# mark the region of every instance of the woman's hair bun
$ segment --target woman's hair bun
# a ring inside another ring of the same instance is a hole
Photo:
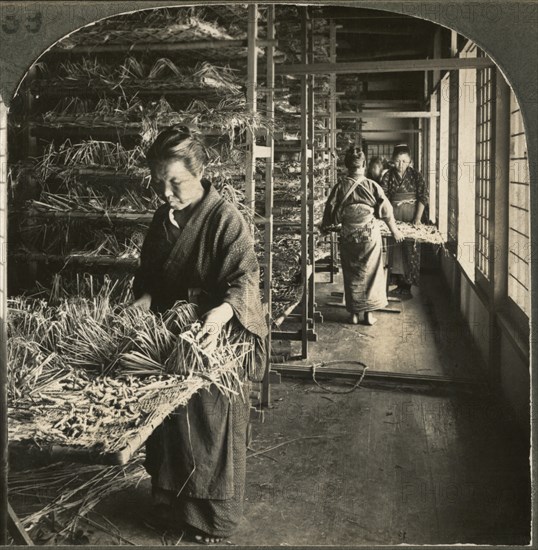
[[[180,123],[169,126],[169,130],[170,130],[178,134],[181,134],[181,138],[185,139],[189,137],[192,137],[193,135],[192,129],[188,126],[185,124]]]
[[[167,127],[158,134],[146,153],[146,160],[150,166],[162,160],[169,160],[171,159],[184,160],[188,169],[196,176],[202,173],[204,165],[207,163],[208,157],[207,153],[203,144],[196,136],[191,128],[184,124],[176,124]]]

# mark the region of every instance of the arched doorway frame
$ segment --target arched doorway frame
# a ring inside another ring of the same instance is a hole
[[[6,534],[7,472],[7,401],[6,386],[7,364],[6,336],[7,290],[7,123],[9,105],[29,67],[60,39],[88,25],[105,18],[145,9],[173,7],[187,7],[208,4],[219,4],[223,2],[139,1],[134,2],[118,1],[106,2],[94,1],[63,3],[41,1],[3,2],[0,7],[0,330],[0,544]],[[536,183],[538,174],[538,80],[538,3],[512,2],[503,4],[490,0],[468,3],[431,0],[420,3],[362,0],[342,2],[327,0],[324,5],[374,9],[407,15],[427,20],[457,32],[473,41],[491,57],[512,87],[521,107],[529,153],[530,181]],[[532,352],[538,331],[535,325],[531,327],[531,370],[535,371],[536,360]],[[530,211],[538,211],[538,192],[531,184]],[[531,286],[538,275],[533,253],[531,259]],[[538,302],[531,291],[531,316],[538,314]],[[531,235],[538,233],[538,216],[531,216]],[[533,425],[532,442],[537,442]],[[244,0],[245,4],[254,4],[253,0]],[[536,389],[531,385],[534,399]],[[293,2],[306,5],[312,2]]]

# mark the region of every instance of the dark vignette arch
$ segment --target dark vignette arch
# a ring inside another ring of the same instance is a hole
[[[521,107],[528,147],[531,184],[531,210],[538,213],[538,194],[535,189],[538,170],[538,2],[502,2],[489,0],[472,2],[433,0],[419,2],[375,1],[370,0],[338,1],[327,0],[319,4],[382,10],[417,17],[456,31],[474,42],[487,53],[500,69],[515,93]],[[201,1],[187,2],[122,1],[106,2],[89,1],[67,3],[40,1],[0,2],[0,105],[4,111],[30,66],[47,50],[62,38],[89,24],[105,18],[142,9],[162,7],[185,7],[205,4]],[[0,231],[0,300],[0,321],[5,319],[5,297],[1,287],[5,285],[5,232]],[[0,157],[0,190],[0,204],[5,204],[5,183],[7,179],[7,165],[4,157]],[[537,371],[538,360],[533,353],[534,343],[538,341],[538,330],[534,323],[531,327],[531,363],[533,372]],[[0,387],[5,380],[5,339],[0,336]],[[7,437],[6,415],[0,415],[0,445]],[[531,216],[531,235],[538,235],[538,216]],[[538,302],[532,294],[531,311],[532,318],[538,314]],[[538,277],[537,262],[531,260],[531,280]],[[6,127],[0,127],[0,142],[6,143]],[[7,464],[7,454],[0,455],[0,470]],[[532,443],[538,444],[535,426],[532,426]],[[6,495],[0,494],[2,509]],[[533,540],[538,532],[534,521]],[[538,394],[532,385],[533,400]],[[5,223],[6,214],[4,210],[0,215]],[[0,394],[0,409],[5,402]],[[294,4],[314,4],[302,1]],[[206,4],[218,4],[223,2],[205,2]],[[5,529],[2,517],[1,532]],[[255,3],[250,0],[242,3]],[[273,1],[268,3],[286,3]]]

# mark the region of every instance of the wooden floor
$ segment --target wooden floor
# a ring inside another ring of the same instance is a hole
[[[252,447],[261,454],[249,457],[245,517],[232,542],[239,545],[347,545],[480,543],[485,544],[525,544],[529,542],[530,516],[529,450],[513,428],[510,417],[489,397],[457,392],[451,395],[433,395],[414,392],[361,388],[346,394],[328,393],[308,380],[287,379],[272,388],[273,405],[262,424],[255,424]],[[319,327],[320,341],[313,345],[308,362],[339,358],[359,358],[377,370],[464,376],[479,380],[482,376],[465,341],[458,335],[457,316],[450,312],[448,298],[438,277],[425,276],[421,290],[412,301],[403,302],[401,315],[381,314],[379,323],[373,327],[344,325],[345,310],[318,305],[324,310],[325,324]],[[165,539],[143,526],[141,521],[150,503],[149,482],[110,498],[100,509],[119,528],[123,536],[139,545],[176,544],[177,539]],[[337,393],[350,388],[343,380],[326,387]],[[322,291],[327,297],[337,287],[326,284]],[[102,539],[89,542],[103,545]]]
[[[482,376],[476,366],[477,360],[468,343],[465,322],[451,308],[449,296],[440,277],[435,274],[423,274],[420,289],[413,287],[413,299],[399,302],[390,302],[388,308],[401,313],[376,312],[377,323],[373,326],[348,324],[349,315],[344,307],[334,307],[329,304],[340,298],[331,297],[332,292],[342,291],[341,275],[337,275],[333,284],[323,282],[316,284],[317,308],[322,313],[324,322],[317,325],[318,341],[309,344],[308,360],[292,362],[297,365],[310,364],[314,361],[328,361],[338,359],[361,360],[372,370],[477,379]],[[301,350],[299,343],[293,343],[290,349],[284,348],[284,352],[298,357]],[[319,274],[319,279],[328,281],[328,274]],[[293,324],[287,323],[284,328],[293,328]]]

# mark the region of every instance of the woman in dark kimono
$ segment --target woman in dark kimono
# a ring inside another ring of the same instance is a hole
[[[375,182],[365,177],[366,162],[364,154],[360,148],[351,146],[346,153],[344,162],[348,172],[347,176],[341,179],[330,194],[322,223],[322,229],[326,230],[335,223],[341,223],[340,240],[340,254],[343,273],[346,309],[350,314],[350,322],[357,325],[360,319],[366,324],[373,325],[376,321],[371,312],[387,306],[386,286],[382,258],[382,241],[380,228],[374,214],[376,210],[380,219],[384,220],[397,242],[401,241],[403,237],[396,227],[391,205],[380,186]],[[333,220],[329,220],[332,205],[336,214]]]
[[[420,172],[410,166],[411,162],[410,152],[407,145],[403,144],[395,147],[393,153],[394,166],[385,173],[382,179],[381,184],[394,209],[394,215],[396,220],[412,223],[416,225],[421,223],[424,210],[428,203],[428,190],[423,177]],[[392,274],[396,275],[397,288],[396,290],[399,294],[411,296],[411,285],[419,285],[420,265],[420,248],[413,242],[408,241],[393,247],[392,260]]]
[[[262,309],[259,288],[259,269],[249,228],[238,210],[226,200],[202,177],[206,156],[204,146],[185,128],[172,127],[161,132],[146,154],[153,184],[166,203],[157,209],[142,247],[140,267],[134,280],[135,305],[162,313],[179,300],[196,302],[203,321],[198,337],[203,348],[214,346],[221,328],[228,322],[237,323],[253,334],[257,343],[256,361],[245,375],[245,387],[249,380],[260,380],[263,375],[264,340],[267,334],[267,322]],[[243,388],[245,397],[230,399],[213,387],[192,396],[187,406],[179,408],[156,429],[146,444],[146,469],[151,475],[153,495],[161,525],[186,531],[199,542],[218,542],[232,533],[241,518],[245,483],[247,429],[249,416],[248,387]]]

